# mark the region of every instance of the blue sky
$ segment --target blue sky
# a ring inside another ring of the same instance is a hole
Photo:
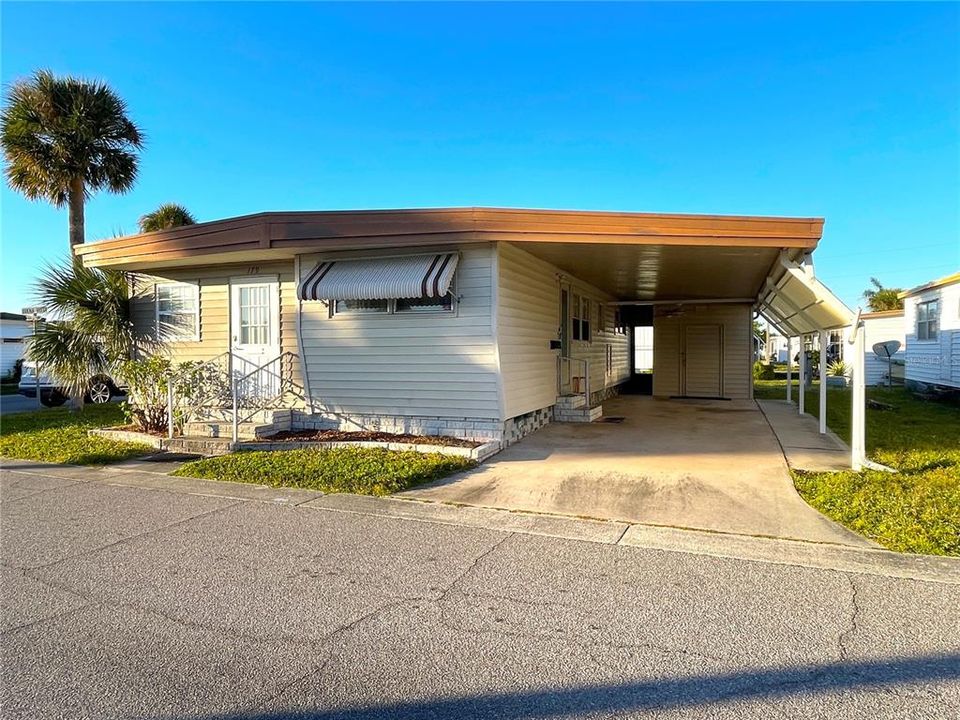
[[[960,4],[681,4],[381,5],[118,3],[7,3],[2,8],[2,80],[5,84],[38,68],[104,79],[123,95],[149,138],[136,188],[125,196],[98,195],[87,207],[87,241],[135,230],[137,217],[165,201],[181,202],[203,221],[266,210],[457,206],[475,205],[640,211],[824,216],[826,233],[816,256],[817,272],[851,306],[873,274],[889,285],[909,286],[960,269]],[[29,299],[27,286],[41,261],[65,254],[67,212],[27,201],[3,187],[2,196],[2,280],[0,309],[17,310]]]

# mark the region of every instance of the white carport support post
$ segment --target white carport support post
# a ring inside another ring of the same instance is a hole
[[[802,415],[805,411],[805,393],[806,371],[806,360],[804,344],[804,337],[801,335],[799,339],[799,352],[798,356],[799,366],[798,377],[799,381],[798,398],[798,412]]]
[[[862,469],[865,463],[865,377],[864,331],[860,319],[860,313],[858,312],[851,331],[853,355],[851,375],[852,383],[851,462],[852,469],[858,471]]]
[[[786,399],[788,403],[792,402],[792,337],[787,337],[787,371],[786,375],[787,381]]]
[[[827,381],[827,354],[828,334],[826,330],[821,330],[819,334],[820,355],[819,372],[819,432],[821,435],[826,434],[827,424],[826,425]]]

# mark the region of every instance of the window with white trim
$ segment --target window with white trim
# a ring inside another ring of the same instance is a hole
[[[918,303],[916,315],[916,336],[918,340],[936,340],[938,331],[939,301],[937,298],[929,301]]]
[[[168,341],[196,341],[200,340],[199,297],[199,285],[195,283],[179,282],[175,283],[163,283],[155,285],[156,335],[158,339]]]

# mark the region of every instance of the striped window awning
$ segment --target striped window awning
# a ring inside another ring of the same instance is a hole
[[[303,278],[298,289],[299,299],[307,301],[366,300],[404,299],[428,297],[443,297],[449,292],[460,256],[456,253],[405,256],[389,258],[321,261]]]

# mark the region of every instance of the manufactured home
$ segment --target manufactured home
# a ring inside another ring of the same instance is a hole
[[[839,329],[851,323],[851,314],[814,276],[809,258],[821,237],[823,219],[465,208],[455,209],[264,213],[82,245],[76,251],[88,266],[121,268],[137,274],[135,321],[163,336],[175,361],[191,360],[234,378],[234,390],[251,408],[273,406],[273,427],[363,429],[449,435],[511,443],[551,421],[591,421],[602,417],[604,400],[630,387],[640,372],[648,381],[639,387],[664,400],[691,398],[751,399],[754,319],[758,311],[794,338]],[[260,404],[244,400],[250,388]]]
[[[16,371],[17,362],[24,358],[24,339],[32,334],[32,325],[26,316],[18,313],[0,312],[0,375],[5,377],[13,375]]]
[[[906,335],[905,370],[905,382],[908,388],[919,390],[938,389],[954,390],[960,388],[960,272],[914,288],[899,294],[904,301],[904,326]]]
[[[894,383],[902,384],[904,380],[904,365],[906,354],[906,347],[903,310],[890,310],[866,313],[860,316],[863,322],[865,341],[865,383],[872,386]],[[899,348],[891,357],[891,362],[874,352],[873,347],[879,344],[888,343],[894,341],[899,343]]]

